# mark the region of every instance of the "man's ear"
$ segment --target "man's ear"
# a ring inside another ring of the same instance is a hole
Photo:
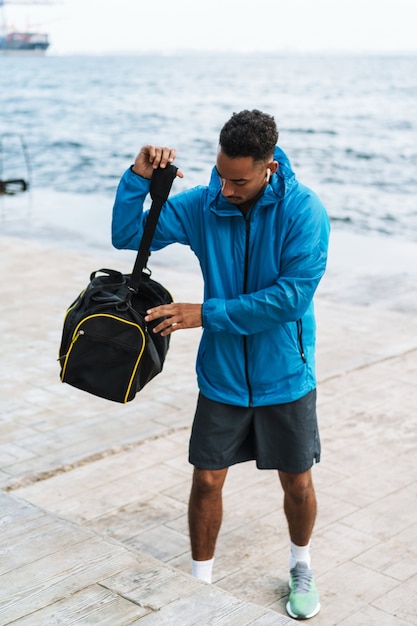
[[[266,170],[266,182],[268,183],[272,174],[276,172],[278,167],[278,162],[274,161],[268,163]]]
[[[268,169],[271,171],[271,175],[272,174],[276,173],[277,170],[279,165],[277,161],[270,161],[272,162],[268,163],[267,168]]]

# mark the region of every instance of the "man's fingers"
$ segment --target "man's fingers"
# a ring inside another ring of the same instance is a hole
[[[133,166],[133,171],[138,174],[147,178],[151,178],[153,170],[159,168],[157,167],[165,168],[168,164],[173,163],[176,158],[177,152],[175,148],[150,145],[142,146]],[[179,168],[176,175],[181,179],[185,176]]]
[[[186,328],[198,327],[202,325],[202,319],[201,312],[202,304],[178,303],[172,303],[167,305],[163,305],[148,310],[144,320],[148,322],[165,318],[153,329],[156,333],[160,332],[164,335],[169,334],[175,330]]]
[[[176,157],[176,150],[172,148],[164,147],[153,147],[152,153],[149,157],[151,162],[154,169],[157,169],[158,167],[165,168],[168,163],[172,163]]]

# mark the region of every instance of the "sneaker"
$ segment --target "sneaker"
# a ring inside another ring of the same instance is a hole
[[[312,570],[308,568],[307,564],[303,562],[297,562],[294,568],[290,569],[290,583],[289,581],[290,591],[289,598],[286,606],[286,610],[291,617],[297,619],[307,619],[315,616],[320,610],[319,596],[316,587]]]

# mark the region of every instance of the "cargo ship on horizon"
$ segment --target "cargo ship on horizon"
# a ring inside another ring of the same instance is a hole
[[[0,53],[17,53],[22,52],[45,53],[49,46],[50,45],[48,35],[44,33],[30,32],[11,32],[4,35],[0,35]]]
[[[43,32],[39,32],[31,26],[24,28],[17,28],[14,26],[7,25],[5,14],[5,4],[16,5],[30,5],[53,4],[55,0],[0,0],[0,54],[18,54],[23,53],[44,54],[50,45],[48,34]]]

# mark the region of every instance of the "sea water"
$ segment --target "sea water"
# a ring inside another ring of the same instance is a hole
[[[36,198],[35,207],[26,215],[9,199],[1,202],[0,233],[25,234],[42,216],[42,231],[51,237],[63,236],[76,239],[95,229],[101,241],[108,240],[111,209],[118,181],[143,144],[152,143],[177,148],[177,162],[186,177],[175,182],[175,191],[207,183],[216,157],[219,129],[234,111],[257,108],[274,115],[280,130],[279,144],[288,155],[299,180],[317,191],[327,209],[334,227],[364,234],[377,233],[417,242],[417,55],[397,56],[242,54],[186,54],[166,56],[86,56],[0,57],[0,178],[27,177]]]

